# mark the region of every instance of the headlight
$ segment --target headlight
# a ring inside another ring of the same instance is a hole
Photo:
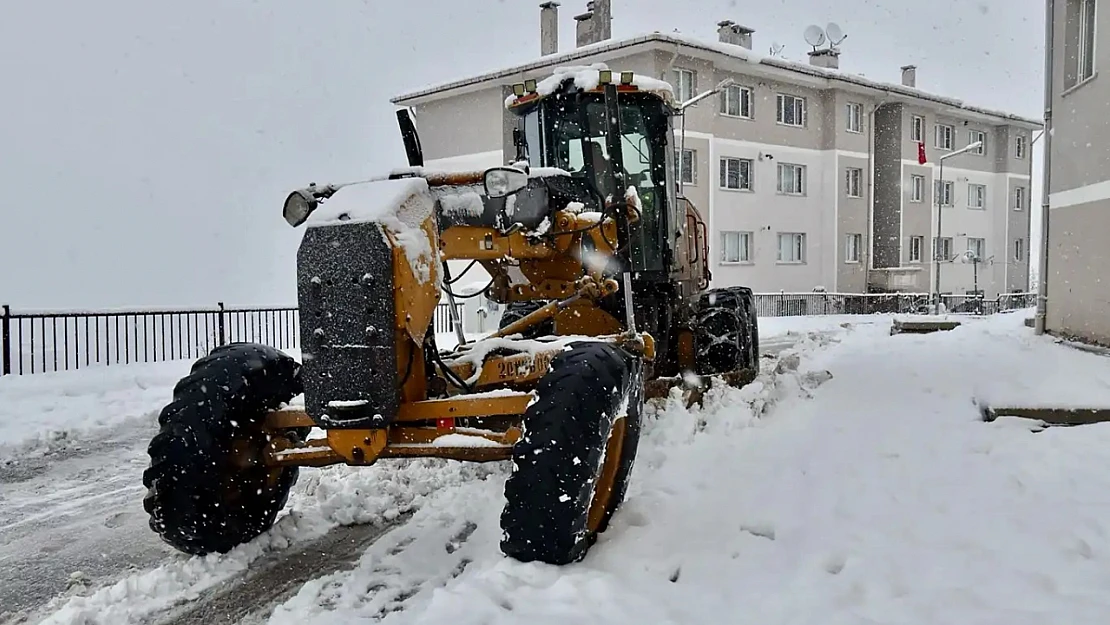
[[[306,189],[301,189],[291,192],[285,201],[283,209],[283,217],[291,226],[296,227],[304,223],[312,212],[318,207],[318,201],[310,190]]]

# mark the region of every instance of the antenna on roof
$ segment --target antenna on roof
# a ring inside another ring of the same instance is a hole
[[[770,56],[775,57],[780,57],[785,46],[777,42],[772,42],[769,51]]]
[[[838,24],[831,22],[825,27],[825,32],[831,48],[837,47],[847,36]]]
[[[824,31],[820,26],[814,25],[810,25],[805,30],[803,35],[806,42],[813,47],[814,51],[826,41],[826,35]]]

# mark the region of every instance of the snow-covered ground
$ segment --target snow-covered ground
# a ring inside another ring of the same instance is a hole
[[[0,380],[0,426],[7,449],[37,449],[59,460],[0,484],[0,567],[19,581],[19,568],[36,547],[25,507],[54,490],[89,518],[43,531],[58,538],[108,517],[126,512],[133,542],[153,541],[133,572],[76,575],[72,588],[47,606],[45,624],[172,622],[188,608],[294,544],[311,544],[340,525],[371,524],[386,530],[356,558],[240,615],[248,622],[303,625],[381,621],[389,623],[961,623],[1110,623],[1110,480],[1110,424],[1031,432],[1028,424],[1008,419],[981,423],[976,401],[1110,406],[1110,360],[1032,336],[1019,313],[969,321],[951,333],[889,336],[890,316],[762,319],[761,332],[767,358],[760,379],[743,389],[719,388],[707,396],[705,409],[688,410],[674,402],[651,407],[627,502],[584,562],[561,568],[509,561],[498,554],[498,519],[507,467],[424,460],[303,471],[288,510],[272,532],[224,557],[189,558],[160,547],[145,526],[139,481],[152,419],[187,362],[134,371],[134,381],[95,371],[66,374],[90,378],[75,391],[74,377]],[[69,431],[69,441],[123,440],[116,452],[71,455],[40,443],[53,431]],[[118,564],[117,551],[133,548],[117,541],[72,559],[72,567],[86,568],[99,557]],[[79,490],[106,476],[117,481],[118,494],[85,503]],[[28,422],[52,406],[45,429],[10,422],[17,417]],[[0,616],[11,596],[0,579]],[[72,570],[52,568],[63,589]]]

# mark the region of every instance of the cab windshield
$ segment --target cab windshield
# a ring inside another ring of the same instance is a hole
[[[531,165],[555,167],[570,172],[572,176],[585,176],[608,201],[621,198],[628,187],[635,187],[640,198],[643,212],[640,225],[633,230],[633,264],[642,269],[661,269],[663,265],[661,246],[666,192],[666,115],[660,102],[650,96],[620,94],[621,159],[618,163],[610,159],[607,146],[604,97],[600,94],[582,94],[575,97],[550,98],[540,107],[526,115],[524,121],[524,136]],[[614,167],[623,183],[624,189],[613,189]]]

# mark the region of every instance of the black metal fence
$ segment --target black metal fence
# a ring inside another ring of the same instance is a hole
[[[295,307],[252,308],[229,308],[220,303],[216,307],[181,310],[56,311],[13,311],[6,304],[0,311],[0,375],[37,373],[72,370],[97,365],[111,365],[199,358],[218,345],[242,341],[264,343],[282,349],[299,349],[299,313]],[[447,304],[440,304],[435,312],[434,328],[437,333],[453,332],[455,327]],[[456,304],[458,315],[462,319],[462,304]]]
[[[63,311],[14,312],[7,306],[2,307],[0,319],[0,375],[63,371],[92,366],[196,359],[221,344],[244,341],[265,343],[281,349],[299,349],[299,314],[295,307],[253,308],[229,308],[220,303],[216,308],[180,310]],[[756,293],[757,314],[762,317],[802,316],[807,315],[924,314],[931,311],[931,297],[927,294],[885,294],[789,293]],[[1035,304],[1036,295],[1032,293],[1002,294],[994,299],[962,295],[944,295],[942,300],[948,312],[985,315],[1028,307]],[[437,333],[455,332],[448,304],[442,303],[436,310],[434,328]],[[455,304],[459,320],[464,318],[463,304]]]
[[[757,293],[755,297],[758,316],[767,317],[849,314],[854,315],[879,314],[927,314],[933,311],[933,300],[931,294],[921,293],[862,294],[847,294],[816,292],[795,293]],[[942,295],[941,300],[948,313],[987,315],[1029,307],[1035,305],[1036,293],[1014,293],[1001,295],[992,299],[967,295]]]

